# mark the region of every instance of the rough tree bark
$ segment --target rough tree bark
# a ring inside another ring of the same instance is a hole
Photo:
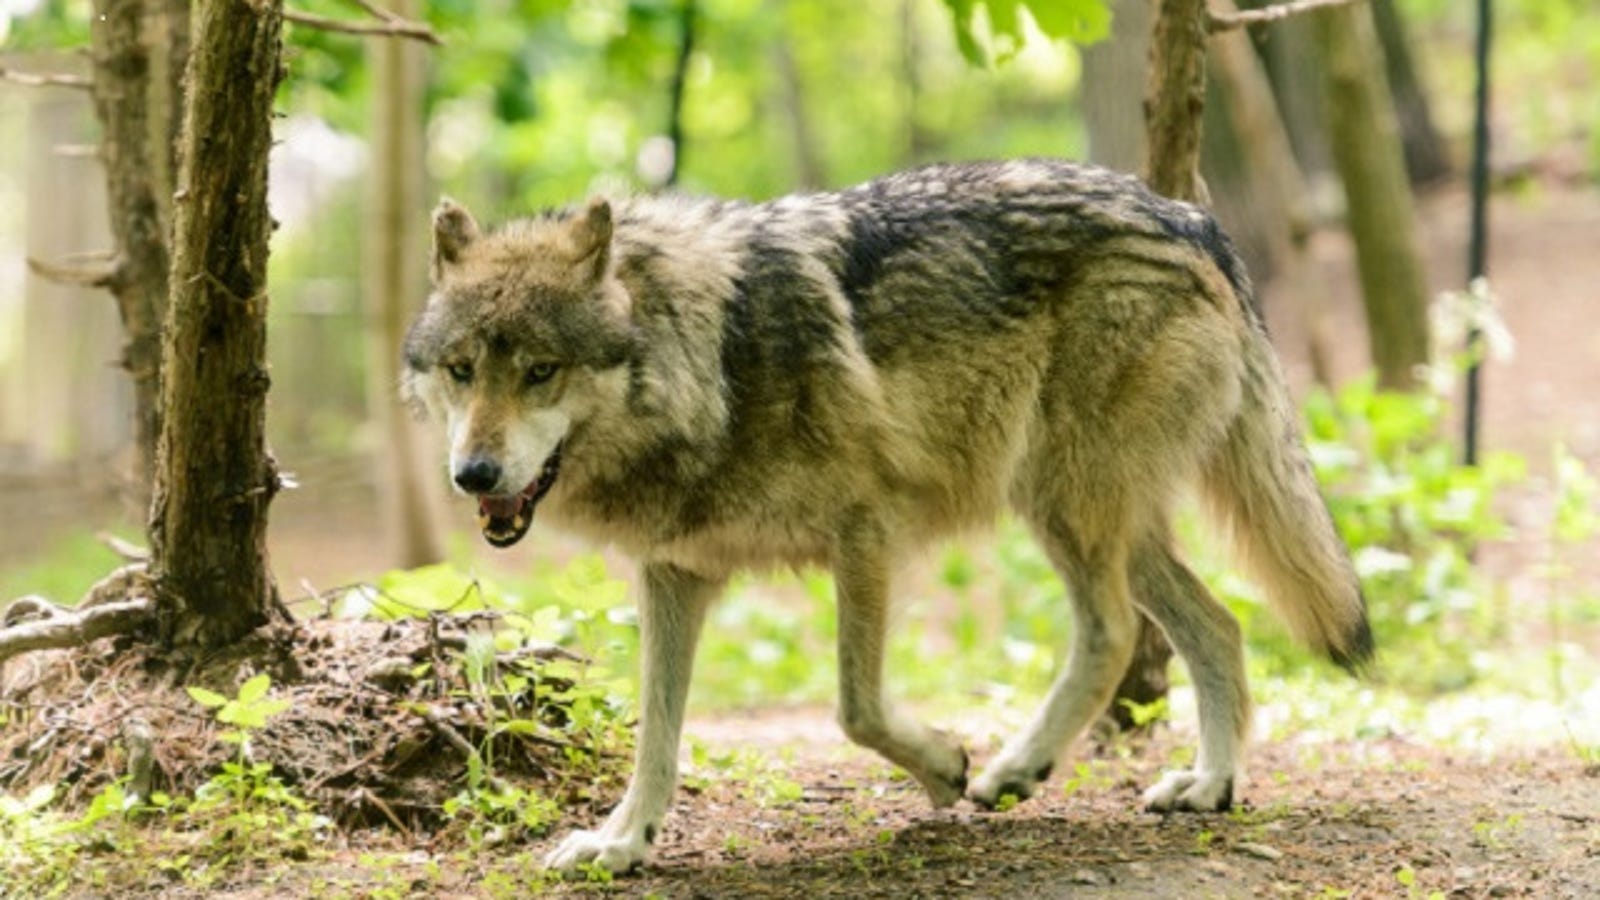
[[[1314,16],[1324,49],[1327,126],[1335,161],[1344,186],[1349,230],[1354,240],[1372,357],[1381,387],[1404,391],[1419,386],[1419,367],[1428,362],[1430,341],[1426,287],[1416,235],[1415,218],[1394,107],[1385,80],[1370,11],[1364,3],[1320,12]]]
[[[1176,199],[1205,204],[1209,198],[1199,171],[1202,117],[1205,104],[1206,79],[1205,60],[1208,19],[1204,0],[1160,0],[1151,46],[1145,105],[1146,125],[1146,147],[1145,180],[1155,192]]]
[[[368,410],[382,439],[374,451],[383,481],[377,494],[394,564],[408,568],[436,562],[444,556],[432,488],[438,479],[424,476],[428,454],[413,422],[398,401],[399,359],[397,352],[411,310],[427,293],[426,270],[417,262],[426,258],[425,156],[423,115],[426,61],[423,48],[411,41],[379,40],[369,46],[371,73],[372,164],[369,174],[364,241],[363,285],[366,316],[366,379]],[[395,0],[388,4],[390,11],[409,20],[416,13],[416,0]]]
[[[131,376],[134,392],[135,494],[141,509],[147,509],[161,421],[160,401],[161,325],[167,304],[171,183],[162,176],[172,171],[172,141],[181,82],[169,76],[168,65],[182,67],[186,41],[161,40],[158,30],[167,0],[95,0],[91,22],[94,103],[103,131],[101,150],[107,178],[111,225],[117,250],[110,285],[127,338],[121,363]]]
[[[280,78],[282,0],[207,0],[197,6],[187,73],[188,90],[174,222],[172,297],[163,340],[163,425],[150,522],[151,564],[161,637],[169,644],[217,645],[232,642],[273,618],[286,617],[270,572],[265,541],[268,507],[281,482],[265,443],[265,401],[270,380],[265,361],[268,238],[273,225],[267,210],[266,188],[274,90]]]

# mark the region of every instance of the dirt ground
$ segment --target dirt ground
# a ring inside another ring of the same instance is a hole
[[[691,722],[690,734],[717,754],[739,748],[770,761],[760,774],[728,778],[691,768],[648,867],[606,883],[540,883],[533,869],[550,842],[438,859],[423,844],[408,854],[384,840],[394,862],[378,868],[360,859],[371,847],[349,847],[324,860],[277,871],[269,887],[255,873],[205,896],[244,898],[308,896],[457,896],[588,895],[677,898],[996,898],[1495,897],[1586,898],[1600,896],[1600,771],[1559,750],[1513,752],[1490,758],[1445,752],[1392,735],[1354,743],[1278,742],[1257,747],[1238,807],[1228,814],[1161,816],[1140,812],[1137,792],[1155,779],[1162,758],[1193,735],[1166,733],[1122,753],[1083,751],[1038,796],[1004,813],[981,812],[965,802],[948,811],[932,811],[920,791],[867,754],[847,748],[826,710],[800,709]],[[798,801],[771,801],[770,779],[798,782]]]
[[[1178,897],[1345,896],[1406,896],[1400,873],[1409,869],[1417,897],[1438,889],[1451,896],[1593,897],[1600,893],[1600,772],[1588,771],[1568,753],[1536,753],[1485,760],[1464,758],[1393,737],[1353,744],[1269,744],[1256,749],[1238,810],[1229,814],[1167,817],[1140,812],[1137,793],[1153,781],[1168,750],[1193,736],[1165,734],[1127,758],[1090,762],[1087,776],[1058,775],[1040,795],[1005,813],[983,813],[965,803],[950,811],[932,812],[914,784],[889,779],[884,765],[843,745],[826,711],[800,710],[747,722],[710,722],[699,726],[707,740],[793,756],[781,769],[804,786],[801,802],[788,809],[770,808],[717,786],[681,797],[659,842],[656,861],[642,876],[614,886],[622,894],[676,897]]]

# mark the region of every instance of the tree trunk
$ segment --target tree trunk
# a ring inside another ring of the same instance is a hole
[[[1314,226],[1309,187],[1294,155],[1286,126],[1277,108],[1268,78],[1244,30],[1213,37],[1212,57],[1219,83],[1226,86],[1229,112],[1244,167],[1255,175],[1254,213],[1261,221],[1261,231],[1269,242],[1268,251],[1280,273],[1279,282],[1287,288],[1282,294],[1299,301],[1306,316],[1310,361],[1314,379],[1324,386],[1332,386],[1329,299],[1325,283],[1317,271],[1309,249]],[[1215,11],[1227,13],[1236,10],[1231,0],[1216,0]]]
[[[669,111],[668,134],[672,147],[672,166],[664,183],[669,188],[677,185],[682,171],[685,146],[685,139],[683,127],[683,107],[686,89],[689,63],[693,52],[696,16],[696,0],[681,0],[679,45],[672,77],[669,87]]]
[[[1349,229],[1354,240],[1372,355],[1381,388],[1408,390],[1419,386],[1419,367],[1429,360],[1427,292],[1415,231],[1415,217],[1393,105],[1385,80],[1369,9],[1363,4],[1316,13],[1325,56],[1327,127],[1337,167],[1344,185]]]
[[[803,82],[791,48],[789,35],[785,29],[774,36],[769,57],[779,82],[780,100],[785,120],[788,126],[795,167],[795,188],[805,190],[822,188],[826,182],[824,165],[818,153],[816,137],[806,106]],[[774,14],[781,14],[781,8],[774,8]]]
[[[1142,115],[1143,87],[1146,76],[1152,23],[1151,6],[1146,0],[1115,0],[1110,38],[1082,49],[1083,80],[1080,95],[1088,136],[1089,158],[1094,163],[1124,172],[1138,172],[1145,159],[1145,123]]]
[[[197,7],[190,58],[173,244],[172,297],[163,335],[163,422],[151,513],[152,573],[162,638],[170,644],[218,645],[230,643],[272,618],[286,617],[268,566],[265,538],[268,506],[280,486],[275,464],[265,445],[265,400],[270,381],[265,358],[268,240],[273,224],[267,211],[266,190],[274,91],[280,78],[281,0],[207,0]]]
[[[1205,61],[1207,22],[1205,0],[1160,0],[1153,34],[1145,104],[1146,128],[1146,152],[1145,179],[1152,189],[1167,197],[1205,204],[1209,198],[1199,171],[1202,120],[1206,93]]]
[[[131,376],[134,392],[135,495],[141,509],[147,509],[161,421],[160,395],[161,325],[168,299],[168,238],[170,182],[163,184],[160,173],[170,172],[171,104],[153,102],[157,94],[173,90],[163,64],[182,64],[181,48],[157,54],[157,0],[95,0],[91,22],[94,100],[103,133],[101,146],[108,187],[111,225],[116,247],[115,273],[110,284],[127,338],[121,363]]]
[[[364,275],[367,408],[382,438],[373,451],[383,480],[379,486],[380,510],[395,565],[415,567],[439,561],[444,555],[431,487],[438,479],[425,477],[428,455],[415,424],[398,403],[399,348],[411,312],[427,293],[426,270],[419,262],[427,257],[426,206],[423,198],[425,163],[423,115],[426,61],[424,50],[417,42],[389,39],[370,42],[372,149],[364,233]],[[416,18],[416,0],[391,0],[387,9],[409,20]]]
[[[1145,103],[1146,145],[1145,181],[1157,192],[1177,199],[1205,203],[1206,189],[1198,171],[1202,118],[1205,102],[1205,44],[1207,33],[1205,0],[1160,0],[1151,42]],[[1140,628],[1134,656],[1116,691],[1106,714],[1123,731],[1136,727],[1128,704],[1147,705],[1165,697],[1168,689],[1167,668],[1174,652],[1162,632],[1147,616],[1140,614]]]
[[[1398,117],[1408,174],[1413,184],[1427,184],[1450,176],[1452,169],[1448,149],[1435,124],[1427,94],[1414,65],[1411,44],[1403,19],[1394,0],[1369,0],[1385,63],[1385,69]]]
[[[899,11],[900,17],[901,54],[900,61],[905,92],[904,115],[906,161],[908,165],[925,162],[934,155],[936,141],[922,122],[923,97],[925,88],[922,72],[923,43],[919,31],[918,7],[922,0],[901,0]]]

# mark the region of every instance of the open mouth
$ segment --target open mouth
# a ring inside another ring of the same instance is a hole
[[[538,476],[517,494],[479,494],[479,522],[481,530],[488,543],[499,548],[510,547],[519,541],[531,527],[534,508],[553,486],[559,472],[562,448],[559,444],[545,462]]]

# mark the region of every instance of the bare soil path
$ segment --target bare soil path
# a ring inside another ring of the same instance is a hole
[[[1092,761],[1081,749],[1040,795],[1005,813],[984,813],[964,804],[951,811],[932,812],[920,792],[868,755],[848,751],[826,711],[802,710],[748,720],[721,719],[689,725],[719,750],[732,746],[791,760],[770,774],[798,781],[803,793],[793,805],[762,804],[761,778],[740,784],[690,778],[647,870],[604,888],[623,896],[710,897],[1397,897],[1414,896],[1586,898],[1600,896],[1600,773],[1560,750],[1475,759],[1390,737],[1360,743],[1276,744],[1256,747],[1240,807],[1230,814],[1163,817],[1141,812],[1136,798],[1171,750],[1190,736],[1165,734],[1124,759],[1115,754]]]

